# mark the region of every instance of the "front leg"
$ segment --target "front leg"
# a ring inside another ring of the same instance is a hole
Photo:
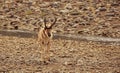
[[[47,42],[46,47],[46,53],[47,57],[46,55],[48,61],[50,58],[50,49],[51,43],[49,42],[51,41]]]
[[[41,51],[42,49],[41,57],[42,61],[47,61],[48,59],[48,52],[49,54],[48,50],[48,46],[50,45],[46,44],[46,42],[42,42],[42,46]]]
[[[40,53],[39,51],[40,55],[40,61],[44,61],[44,44],[40,41],[39,40],[39,45]]]

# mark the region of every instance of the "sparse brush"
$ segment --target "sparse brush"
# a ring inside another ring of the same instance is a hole
[[[93,0],[89,0],[89,5],[90,3],[89,8],[91,12],[92,10],[92,14],[95,18],[96,14],[95,16],[96,11],[93,5]]]
[[[107,12],[111,11],[110,10],[111,4],[106,4]]]

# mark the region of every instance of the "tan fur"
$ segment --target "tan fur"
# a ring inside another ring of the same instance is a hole
[[[54,26],[52,25],[55,24],[56,21],[48,27],[47,28],[46,23],[44,20],[45,24],[45,27],[40,29],[38,33],[38,41],[39,47],[41,51],[41,60],[44,61],[42,60],[46,61],[44,60],[49,60],[50,56],[50,50],[49,52],[50,49],[52,36],[52,28],[48,28],[50,27]]]

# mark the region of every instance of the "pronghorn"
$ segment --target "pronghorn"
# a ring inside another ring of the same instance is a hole
[[[41,46],[40,50],[41,48],[41,61],[49,60],[50,56],[50,52],[51,40],[53,36],[52,32],[52,28],[55,23],[56,23],[57,19],[56,17],[54,21],[52,24],[50,24],[49,28],[46,24],[46,18],[44,18],[44,24],[43,22],[44,26],[44,27],[39,30],[38,35],[38,43],[40,48]],[[46,55],[47,55],[47,56],[46,57]]]

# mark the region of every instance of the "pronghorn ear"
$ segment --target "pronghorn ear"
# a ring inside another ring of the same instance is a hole
[[[55,16],[55,19],[53,23],[51,24],[49,28],[52,28],[55,23],[56,23],[57,19]]]

